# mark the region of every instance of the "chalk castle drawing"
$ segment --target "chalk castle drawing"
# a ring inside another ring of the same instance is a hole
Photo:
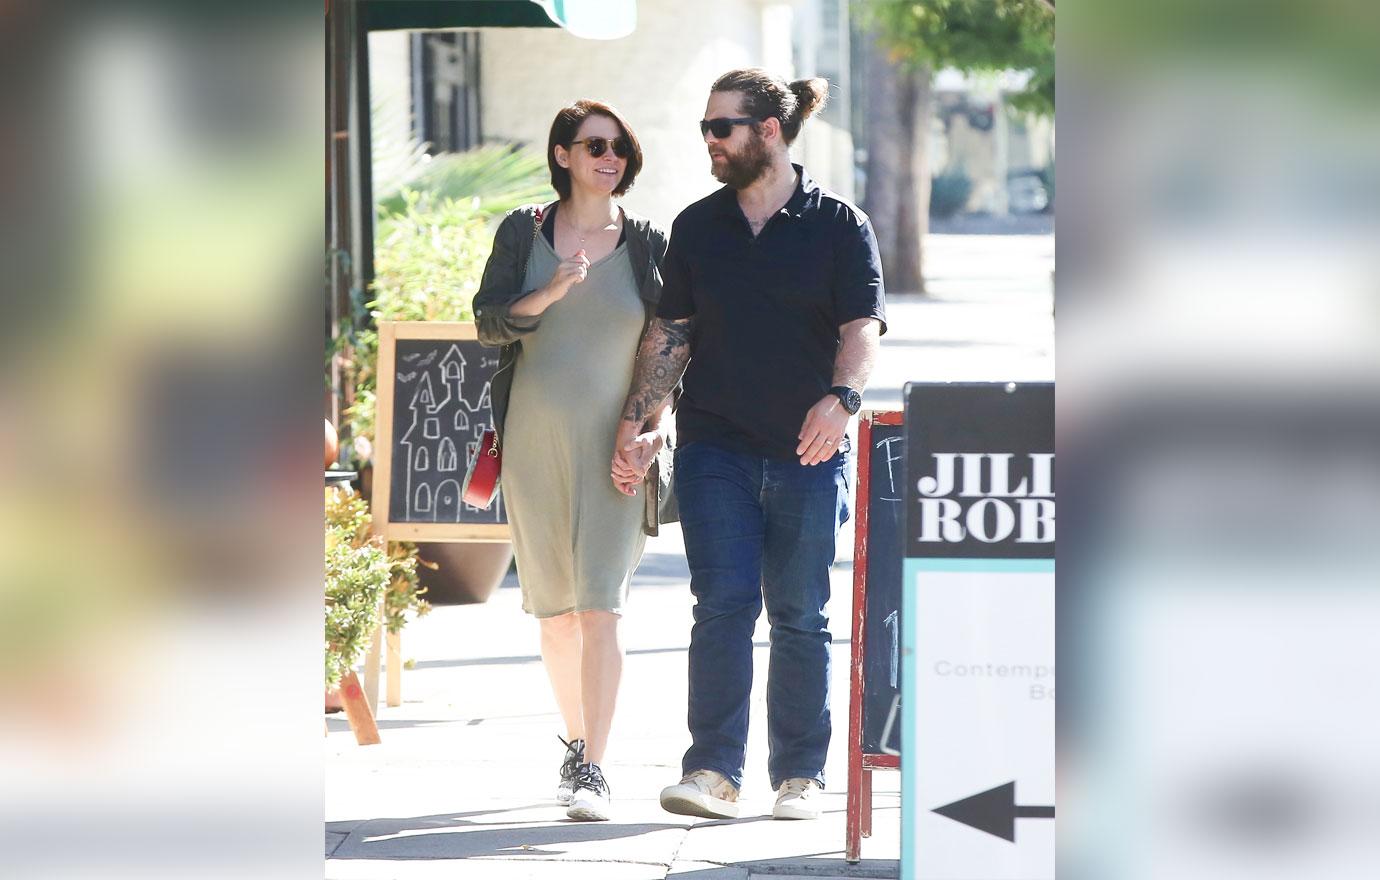
[[[502,496],[486,511],[463,504],[461,492],[469,459],[489,423],[490,381],[470,390],[471,400],[466,398],[464,379],[467,361],[457,344],[452,344],[436,364],[437,349],[419,361],[415,355],[404,357],[417,372],[397,376],[401,383],[417,382],[408,405],[411,415],[411,423],[398,442],[405,451],[405,519],[414,522],[460,522],[463,508],[468,522],[502,522]]]

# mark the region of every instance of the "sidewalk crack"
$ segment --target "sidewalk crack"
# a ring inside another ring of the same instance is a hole
[[[679,858],[679,854],[688,838],[689,834],[694,827],[693,823],[685,826],[682,837],[675,847],[671,854],[666,874],[663,879],[669,877],[671,872]]]

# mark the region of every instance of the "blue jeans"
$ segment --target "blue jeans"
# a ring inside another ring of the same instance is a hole
[[[834,563],[837,528],[849,518],[848,451],[843,449],[827,462],[807,467],[794,460],[770,459],[725,449],[707,442],[693,442],[675,450],[675,478],[692,591],[696,600],[690,646],[688,720],[692,743],[683,760],[683,772],[712,768],[741,788],[748,729],[754,626],[765,603],[771,629],[767,693],[770,780],[774,790],[787,778],[802,777],[822,781],[831,728],[829,696],[831,638],[825,608],[830,596],[829,568]]]

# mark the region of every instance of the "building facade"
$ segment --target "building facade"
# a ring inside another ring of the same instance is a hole
[[[788,78],[819,74],[830,80],[830,105],[806,126],[792,153],[822,185],[854,199],[854,154],[850,127],[847,0],[701,0],[692,6],[670,0],[638,0],[636,31],[624,38],[606,41],[583,40],[562,29],[488,28],[479,30],[378,32],[369,34],[371,100],[396,137],[410,135],[431,143],[433,151],[462,150],[483,143],[515,143],[543,153],[551,120],[560,107],[580,98],[598,99],[617,107],[636,130],[644,148],[645,168],[624,201],[630,209],[666,226],[684,206],[717,188],[697,123],[703,115],[710,85],[719,74],[738,67],[762,66]]]

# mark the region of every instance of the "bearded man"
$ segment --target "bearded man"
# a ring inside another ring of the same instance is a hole
[[[857,412],[885,325],[883,284],[875,234],[860,209],[816,184],[788,153],[805,120],[823,105],[829,85],[818,77],[788,83],[759,68],[728,72],[714,83],[700,127],[720,190],[686,208],[673,224],[658,313],[644,337],[613,456],[612,478],[620,490],[633,495],[656,449],[656,436],[638,433],[648,417],[684,377],[676,415],[675,481],[695,606],[689,658],[688,723],[693,743],[683,758],[683,779],[662,791],[660,803],[669,812],[712,818],[736,817],[745,759],[755,623],[765,605],[770,626],[767,708],[770,782],[777,795],[772,814],[777,819],[817,819],[831,728],[829,697],[831,636],[826,611],[838,529],[850,516],[848,421]]]

